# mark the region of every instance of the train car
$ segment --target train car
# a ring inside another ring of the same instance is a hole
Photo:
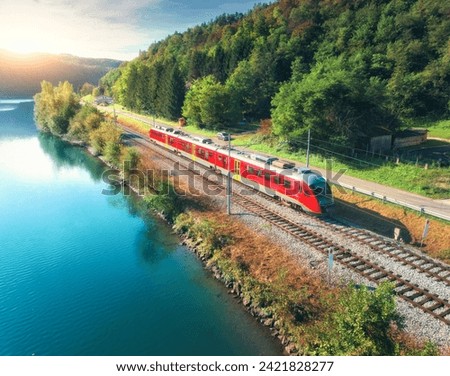
[[[233,149],[228,154],[228,150],[204,139],[193,137],[179,131],[175,131],[170,128],[154,128],[149,131],[150,140],[164,147],[208,168],[213,169],[222,174],[226,174],[230,171],[234,179],[266,194],[281,200],[305,211],[316,214],[323,214],[329,206],[334,205],[331,190],[326,180],[319,174],[309,169],[298,169],[291,162],[280,161],[274,157],[268,157],[256,154],[249,154]]]

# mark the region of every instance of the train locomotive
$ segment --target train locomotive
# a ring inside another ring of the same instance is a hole
[[[326,212],[327,208],[333,205],[333,199],[331,190],[325,178],[319,174],[306,168],[300,169],[295,167],[292,163],[280,160],[274,157],[268,157],[256,154],[249,154],[231,148],[231,151],[215,144],[210,140],[191,136],[173,128],[155,127],[148,132],[151,141],[219,173],[226,175],[230,170],[232,178],[275,198],[283,201],[294,207],[313,214],[322,214]]]

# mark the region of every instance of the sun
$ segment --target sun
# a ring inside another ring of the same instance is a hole
[[[12,34],[7,38],[2,38],[1,47],[16,53],[27,54],[35,52],[42,52],[55,53],[59,52],[55,37],[51,37],[43,30],[36,30],[22,29]]]

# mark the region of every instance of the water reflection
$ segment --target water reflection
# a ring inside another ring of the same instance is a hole
[[[43,151],[52,159],[55,166],[60,169],[66,167],[81,167],[85,169],[93,180],[97,182],[101,180],[102,173],[106,169],[103,165],[99,163],[97,159],[90,155],[84,150],[82,148],[71,145],[57,137],[47,133],[39,132],[37,138],[38,136],[39,143]]]

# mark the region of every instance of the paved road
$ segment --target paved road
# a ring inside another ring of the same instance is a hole
[[[424,208],[425,213],[436,214],[442,218],[448,218],[450,221],[450,191],[448,199],[442,200],[431,199],[426,197],[411,193],[395,188],[349,176],[344,174],[340,175],[338,171],[327,171],[323,169],[311,166],[311,168],[318,171],[336,185],[341,185],[347,188],[355,187],[359,191],[369,194],[374,193],[373,197],[386,197],[387,201],[410,207]],[[142,121],[150,125],[156,124],[157,125],[167,126],[168,125],[151,120],[146,117],[116,110],[117,114],[121,113]],[[226,145],[227,143],[216,138],[214,140],[217,144]],[[247,151],[254,153],[254,151]],[[113,111],[108,109],[109,112]]]

